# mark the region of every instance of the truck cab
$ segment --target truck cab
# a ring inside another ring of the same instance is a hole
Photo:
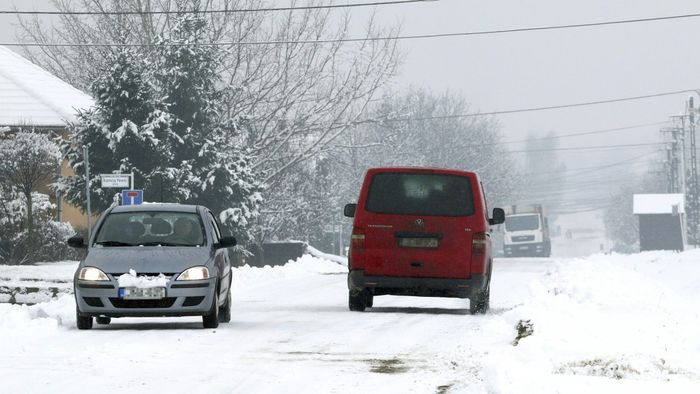
[[[504,257],[549,257],[551,254],[551,244],[548,221],[544,208],[539,204],[531,204],[533,205],[510,206],[505,208],[506,219],[504,229]]]

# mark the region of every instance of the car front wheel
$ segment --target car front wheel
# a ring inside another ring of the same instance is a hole
[[[76,318],[77,328],[80,330],[88,330],[92,328],[93,326],[93,319],[91,316],[87,316],[81,315],[80,311],[76,308]]]
[[[220,323],[226,323],[230,322],[231,318],[231,290],[229,287],[229,291],[227,293],[226,301],[224,305],[222,305],[219,309],[219,315],[218,319]]]
[[[214,295],[211,308],[208,314],[203,315],[203,328],[217,328],[219,324],[219,293],[217,288]]]

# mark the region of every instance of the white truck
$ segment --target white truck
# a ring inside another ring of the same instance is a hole
[[[504,208],[506,216],[504,236],[504,257],[523,257],[527,256],[548,257],[551,255],[551,242],[547,217],[544,208],[539,203],[530,205],[508,206]]]

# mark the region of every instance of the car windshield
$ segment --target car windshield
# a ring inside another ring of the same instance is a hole
[[[376,213],[439,216],[468,216],[474,213],[471,183],[469,178],[460,176],[436,174],[396,173],[380,173],[373,177],[365,206],[365,210]]]
[[[124,246],[203,246],[205,241],[203,226],[198,214],[183,212],[140,212],[110,213],[100,227],[95,241],[97,245],[117,247]]]
[[[518,231],[535,230],[540,228],[539,215],[524,215],[520,216],[506,216],[506,231]]]

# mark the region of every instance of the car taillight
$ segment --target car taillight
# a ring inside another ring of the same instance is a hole
[[[473,234],[472,243],[472,255],[479,254],[484,254],[486,250],[487,241],[486,237],[487,237],[485,232],[479,232]]]
[[[351,242],[352,250],[356,252],[364,250],[365,241],[365,237],[364,230],[354,226],[351,237]]]

